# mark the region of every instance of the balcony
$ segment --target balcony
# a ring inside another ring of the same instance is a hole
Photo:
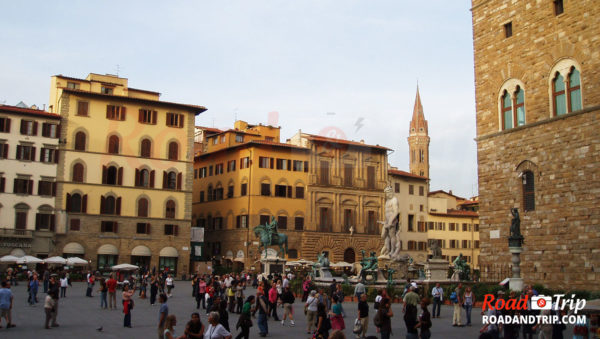
[[[8,228],[0,228],[0,238],[29,238],[29,239],[33,238],[33,230],[22,229]]]

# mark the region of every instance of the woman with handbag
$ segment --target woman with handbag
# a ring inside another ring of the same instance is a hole
[[[333,294],[333,303],[332,310],[329,315],[330,315],[331,327],[334,330],[342,330],[342,332],[345,328],[345,324],[342,313],[342,309],[341,304],[339,298],[337,294]]]
[[[255,297],[251,294],[246,300],[243,306],[241,314],[236,325],[236,328],[240,328],[241,332],[236,336],[236,339],[240,339],[242,338],[249,339],[249,330],[252,325],[251,314],[253,310],[253,305],[255,301]]]

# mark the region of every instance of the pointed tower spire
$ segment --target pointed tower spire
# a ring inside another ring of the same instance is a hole
[[[428,135],[428,124],[425,118],[420,96],[418,83],[412,118],[410,122],[409,135],[408,139],[410,161],[409,166],[411,173],[429,178],[429,145],[430,139]]]

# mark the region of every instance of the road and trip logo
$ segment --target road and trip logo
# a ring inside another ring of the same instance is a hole
[[[570,298],[562,294],[558,294],[551,296],[534,296],[530,298],[528,295],[520,298],[510,298],[506,299],[498,298],[491,294],[486,294],[483,302],[482,309],[484,313],[482,319],[483,324],[527,324],[531,325],[542,324],[572,324],[585,323],[586,319],[585,315],[576,314],[586,306],[586,299],[578,299],[572,294]],[[508,315],[506,311],[515,311]]]

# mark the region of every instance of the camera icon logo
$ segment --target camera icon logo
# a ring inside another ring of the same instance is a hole
[[[552,305],[552,297],[542,296],[535,296],[531,298],[531,309],[534,310],[550,310]]]

